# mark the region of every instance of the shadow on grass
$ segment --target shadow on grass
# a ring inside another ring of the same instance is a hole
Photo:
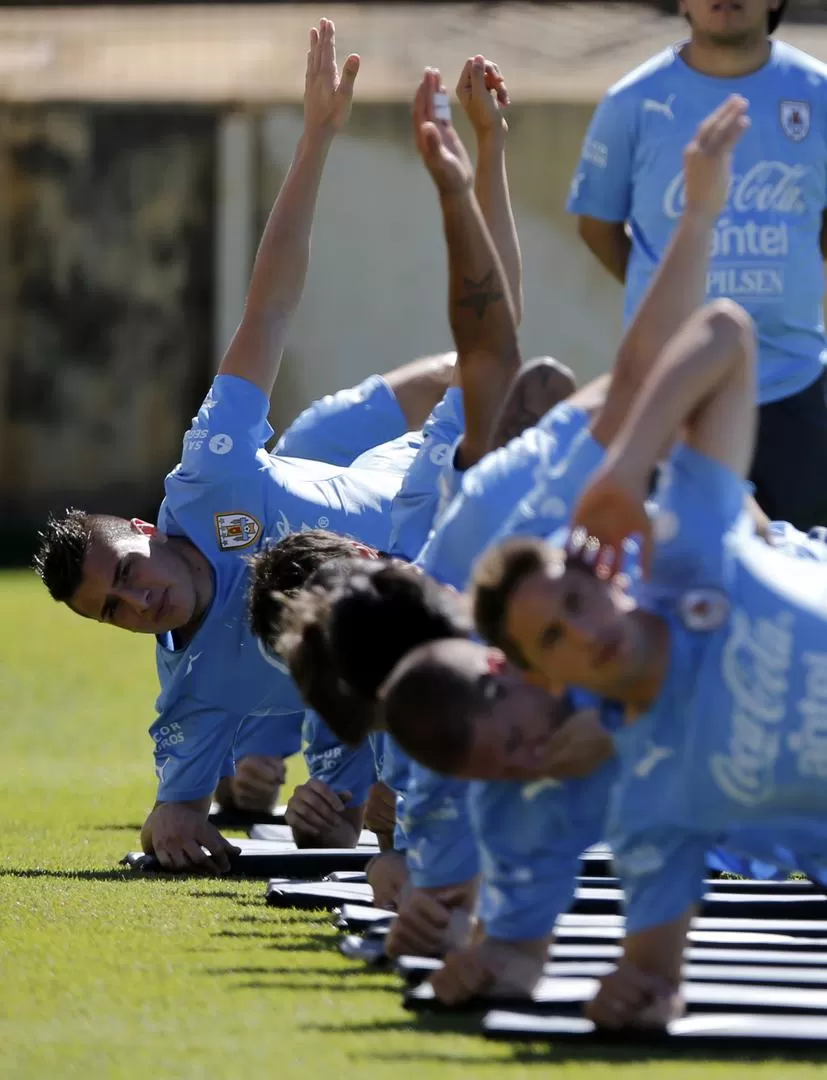
[[[362,991],[372,993],[390,993],[398,996],[399,990],[398,986],[386,986],[381,984],[349,985],[343,987],[340,972],[327,979],[303,979],[299,977],[288,978],[276,977],[271,979],[263,977],[229,985],[231,989],[268,991],[285,990],[329,993],[333,991],[351,992]]]
[[[112,881],[137,881],[141,878],[128,868],[105,870],[54,870],[42,868],[26,868],[24,869],[0,869],[0,878],[37,879],[41,878],[63,880]]]
[[[133,823],[119,823],[117,824],[101,824],[86,827],[91,831],[99,832],[122,831],[128,831],[136,833],[140,833],[141,829],[143,828],[143,824]]]

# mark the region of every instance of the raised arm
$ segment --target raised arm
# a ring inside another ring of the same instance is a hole
[[[508,125],[503,111],[510,103],[507,87],[498,66],[480,54],[466,62],[457,85],[456,94],[475,131],[477,146],[475,193],[505,273],[517,325],[521,323],[523,311],[522,262],[518,236],[511,203],[506,164],[506,140]]]
[[[448,103],[438,72],[427,69],[414,100],[413,116],[416,145],[439,192],[449,264],[449,318],[458,356],[459,375],[465,403],[466,430],[458,451],[457,467],[466,468],[487,452],[489,436],[497,411],[520,364],[515,320],[503,266],[472,188],[473,170],[468,155],[445,112]]]
[[[626,418],[633,401],[663,348],[683,324],[704,302],[713,227],[726,204],[730,182],[732,149],[748,125],[746,114],[747,102],[734,94],[703,122],[684,152],[686,204],[677,228],[661,264],[623,339],[616,358],[606,404],[593,425],[593,435],[607,447]]]
[[[305,125],[291,165],[269,217],[256,257],[242,320],[220,365],[219,373],[235,375],[254,383],[269,397],[275,383],[291,321],[302,295],[309,260],[312,225],[324,166],[334,136],[345,125],[350,112],[354,85],[359,66],[359,56],[348,56],[340,76],[336,62],[334,24],[322,18],[318,29],[311,29],[307,64],[304,105]]]

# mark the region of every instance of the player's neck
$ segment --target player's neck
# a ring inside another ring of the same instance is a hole
[[[769,60],[771,53],[771,41],[763,34],[754,41],[728,47],[699,36],[694,37],[681,48],[681,57],[690,68],[704,75],[720,78],[735,78],[747,76],[761,69]]]
[[[626,705],[627,720],[634,719],[651,708],[659,695],[668,675],[670,656],[670,637],[667,623],[657,615],[637,608],[631,616],[636,625],[640,663],[624,687],[619,699]]]
[[[174,545],[177,552],[190,569],[196,596],[196,603],[193,617],[187,625],[176,629],[174,635],[179,647],[185,646],[199,627],[212,601],[215,589],[213,572],[208,560],[192,542],[183,537],[169,537],[167,543]]]

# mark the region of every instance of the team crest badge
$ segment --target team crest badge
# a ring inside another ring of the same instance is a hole
[[[809,103],[801,101],[791,101],[785,100],[780,103],[780,117],[782,129],[789,138],[796,142],[802,141],[807,135],[810,129],[811,116]]]
[[[689,631],[710,632],[719,629],[728,618],[730,611],[729,599],[722,590],[715,588],[700,588],[689,590],[682,595],[679,602],[679,609],[682,621]]]
[[[252,516],[242,512],[228,512],[215,515],[215,525],[219,549],[225,551],[241,549],[252,545],[260,535],[262,530],[259,521]]]

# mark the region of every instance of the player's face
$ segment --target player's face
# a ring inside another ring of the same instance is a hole
[[[762,37],[766,35],[768,12],[778,7],[778,0],[682,0],[681,7],[682,13],[688,16],[695,34],[699,34],[713,42],[733,46],[750,40],[757,36]]]
[[[635,606],[618,585],[608,583],[579,568],[565,568],[561,560],[552,562],[536,573],[525,577],[514,590],[508,604],[505,629],[510,638],[517,644],[531,669],[544,677],[551,692],[561,694],[568,684],[608,697],[622,696],[622,689],[640,668],[642,661],[642,645],[635,621],[629,617]]]
[[[133,632],[158,634],[182,628],[193,620],[198,605],[192,569],[182,555],[159,536],[134,531],[118,536],[117,540],[93,539],[86,555],[82,582],[70,605],[82,615]]]
[[[479,690],[487,705],[474,719],[474,734],[470,753],[458,775],[466,779],[493,780],[533,780],[548,774],[548,743],[560,724],[558,702],[544,690],[526,680],[520,670],[508,662],[499,651],[469,642],[477,654],[475,660]]]

